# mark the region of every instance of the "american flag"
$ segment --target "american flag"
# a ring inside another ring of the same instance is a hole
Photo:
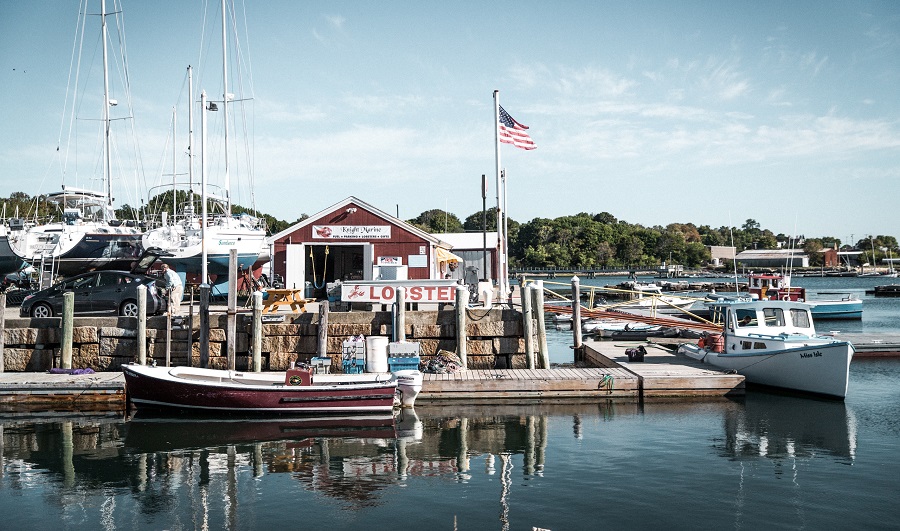
[[[535,149],[536,146],[526,131],[528,127],[519,123],[514,119],[500,105],[499,110],[499,136],[500,142],[511,144],[522,149],[529,150]]]

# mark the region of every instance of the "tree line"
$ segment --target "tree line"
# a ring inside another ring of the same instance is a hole
[[[610,267],[658,266],[663,263],[679,264],[692,268],[704,267],[711,261],[710,246],[734,246],[738,252],[748,249],[795,249],[809,255],[810,266],[823,266],[824,256],[820,251],[827,248],[862,251],[861,262],[876,263],[883,258],[900,257],[896,237],[886,235],[868,236],[847,245],[838,238],[829,236],[812,238],[802,236],[794,237],[762,228],[754,219],[747,219],[741,227],[714,227],[689,223],[674,223],[664,226],[645,226],[620,220],[607,212],[596,214],[582,213],[554,218],[537,218],[524,223],[508,219],[510,264],[515,267],[576,267],[588,269]],[[461,222],[454,214],[438,209],[423,212],[408,222],[430,233],[457,232],[475,232],[483,230],[482,211],[474,213]],[[496,208],[490,208],[487,217],[487,230],[496,231]]]
[[[692,223],[674,223],[664,226],[645,226],[620,220],[607,212],[596,214],[581,213],[554,218],[536,218],[523,224],[511,218],[507,220],[511,266],[516,267],[576,267],[588,269],[610,267],[655,267],[662,263],[679,264],[692,268],[704,267],[711,261],[709,246],[734,246],[737,250],[793,248],[801,250],[809,256],[811,266],[822,266],[824,258],[820,251],[827,248],[861,251],[860,261],[875,264],[888,257],[900,257],[896,237],[886,235],[868,235],[855,242],[844,243],[838,238],[829,236],[810,238],[800,236],[796,238],[764,229],[754,219],[747,219],[741,227],[713,227],[706,225],[697,226]],[[497,223],[496,206],[487,211],[486,221],[480,210],[461,220],[455,214],[439,209],[427,210],[407,222],[429,233],[479,232],[483,230],[485,221],[487,231],[495,231]],[[47,203],[44,196],[30,196],[22,192],[16,192],[2,200],[4,219],[15,217],[42,220],[59,219],[61,213],[55,205]],[[115,211],[119,219],[140,222],[158,218],[160,211],[172,212],[191,200],[188,192],[179,190],[175,195],[170,191],[156,195],[145,205],[135,207],[125,204]],[[279,232],[308,217],[305,213],[293,221],[284,221],[267,214],[238,205],[232,205],[232,214],[246,213],[265,219],[270,235]],[[195,212],[200,213],[200,198],[195,194],[192,199]],[[215,211],[212,201],[208,206],[210,213]]]

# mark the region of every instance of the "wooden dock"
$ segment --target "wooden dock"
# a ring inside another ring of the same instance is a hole
[[[616,398],[639,399],[639,379],[632,373],[621,368],[609,367],[594,368],[509,369],[483,370],[468,370],[445,374],[425,374],[422,391],[417,400],[427,401],[450,400],[480,401],[515,400],[534,400]]]
[[[741,396],[745,394],[744,376],[737,374],[729,374],[713,369],[708,365],[679,354],[661,345],[644,342],[585,341],[585,357],[587,362],[595,365],[620,367],[635,376],[640,381],[640,397],[645,398],[704,397],[728,397]],[[629,362],[625,350],[643,345],[647,353],[642,362]]]
[[[70,410],[125,409],[125,381],[122,372],[102,372],[91,374],[72,375],[66,374],[53,374],[42,372],[0,372],[0,412],[15,411],[22,409],[63,409]]]

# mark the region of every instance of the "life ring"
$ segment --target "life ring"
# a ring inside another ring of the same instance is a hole
[[[782,301],[789,301],[790,299],[791,298],[787,295],[783,295],[782,297]]]

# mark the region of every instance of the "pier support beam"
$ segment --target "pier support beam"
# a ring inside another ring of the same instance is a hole
[[[317,331],[317,344],[316,357],[327,357],[328,326],[329,314],[329,302],[324,300],[319,303],[319,311],[318,313],[319,319]]]
[[[200,368],[208,368],[209,360],[209,313],[210,285],[205,282],[200,285],[199,334],[199,346]]]
[[[262,334],[263,330],[262,321],[262,315],[263,303],[262,292],[257,291],[252,294],[252,368],[253,372],[261,372],[262,366],[261,362],[262,350]]]
[[[146,308],[147,288],[143,285],[137,286],[137,300],[138,308],[136,337],[137,343],[137,360],[140,365],[147,365],[146,318]]]
[[[524,336],[525,347],[526,363],[527,369],[535,369],[534,342],[532,300],[532,293],[533,289],[530,285],[520,289],[520,297],[522,305],[522,311]]]
[[[456,332],[457,354],[461,361],[463,369],[467,368],[467,354],[466,313],[469,296],[469,292],[467,288],[463,286],[458,286],[456,292],[455,308],[456,312]]]
[[[577,276],[573,276],[571,281],[572,291],[572,323],[573,339],[574,343],[573,347],[576,361],[578,361],[582,358],[583,354],[582,325],[581,320],[580,291],[580,280]]]
[[[394,336],[394,341],[400,342],[405,341],[406,321],[406,289],[402,286],[395,289],[395,309]]]
[[[73,330],[74,308],[74,292],[69,291],[64,293],[63,298],[63,309],[61,327],[61,337],[60,342],[61,346],[60,355],[60,364],[62,369],[72,369],[73,353]]]
[[[544,306],[543,280],[538,280],[533,283],[534,289],[533,293],[534,299],[533,309],[537,320],[537,335],[538,347],[541,359],[541,368],[548,369],[550,365],[547,339]]]
[[[229,285],[227,300],[226,336],[227,356],[227,366],[229,370],[235,370],[236,364],[236,319],[237,293],[237,249],[229,249],[228,281]]]

